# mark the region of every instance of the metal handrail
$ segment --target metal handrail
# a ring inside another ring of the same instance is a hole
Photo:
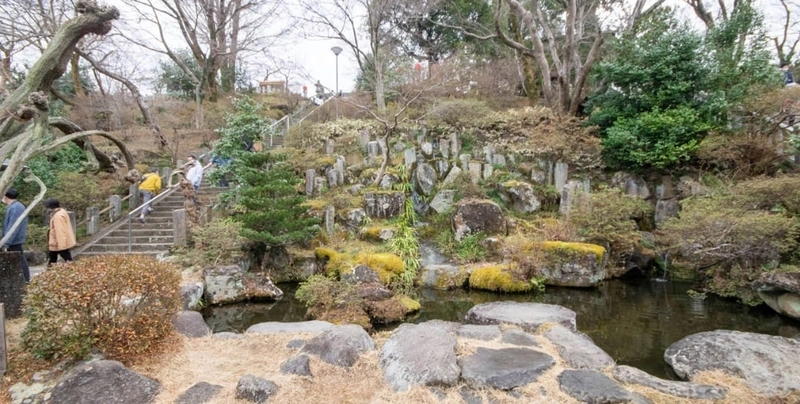
[[[180,186],[180,182],[172,185],[172,179],[175,174],[183,174],[183,170],[177,170],[171,174],[168,179],[168,184],[164,191],[150,200],[149,204],[151,205],[164,199]],[[145,204],[143,204],[127,213],[128,225],[128,253],[132,252],[132,219],[135,214],[139,214],[144,208]],[[205,177],[208,171],[207,170],[213,163],[210,162],[203,167],[203,177]],[[199,157],[199,160],[206,156],[204,154]]]

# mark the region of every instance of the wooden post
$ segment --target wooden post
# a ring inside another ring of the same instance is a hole
[[[5,375],[7,368],[7,355],[6,334],[4,304],[0,302],[0,375]]]
[[[131,211],[137,208],[140,204],[140,195],[137,184],[132,184],[129,188],[129,192],[131,196],[129,199],[129,206],[128,210]]]
[[[121,197],[118,195],[113,195],[109,197],[109,203],[111,208],[109,211],[109,217],[111,222],[113,222],[121,216]]]
[[[174,245],[178,246],[182,246],[186,244],[187,238],[187,230],[186,209],[178,209],[173,211],[173,225]]]
[[[88,220],[87,223],[87,235],[93,235],[100,231],[100,221],[99,208],[95,207],[90,207],[86,209],[86,216]]]

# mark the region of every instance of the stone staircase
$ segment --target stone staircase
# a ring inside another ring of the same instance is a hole
[[[134,216],[128,225],[127,215],[118,222],[111,226],[110,231],[76,249],[73,255],[78,256],[89,256],[113,254],[140,254],[156,256],[168,252],[174,243],[173,210],[184,208],[184,199],[181,191],[177,190],[151,206],[154,210],[146,218],[146,223],[140,223]],[[210,187],[205,180],[198,193],[198,198],[202,206],[215,198],[223,188]],[[129,233],[131,241],[129,245]]]

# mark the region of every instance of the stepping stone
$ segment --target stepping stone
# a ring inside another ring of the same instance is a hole
[[[462,372],[462,377],[469,387],[476,389],[489,388],[508,390],[536,381],[540,374],[554,366],[555,362],[552,357],[541,352],[525,348],[514,348],[492,349],[479,347],[475,353],[459,360]]]

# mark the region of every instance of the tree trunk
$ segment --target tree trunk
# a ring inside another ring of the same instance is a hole
[[[91,64],[95,70],[125,85],[131,93],[142,115],[144,121],[149,127],[159,151],[163,151],[166,147],[168,143],[159,126],[151,114],[149,108],[145,102],[137,86],[128,79],[106,69],[87,54],[79,50],[76,52]]]
[[[74,52],[70,59],[70,74],[72,83],[76,98],[81,99],[85,97],[85,92],[80,78],[79,63],[79,55]]]
[[[44,140],[49,137],[49,124],[48,119],[49,105],[46,95],[50,93],[53,82],[63,74],[77,43],[87,34],[103,35],[111,31],[111,21],[119,17],[119,12],[115,7],[98,6],[94,1],[82,1],[75,2],[75,11],[80,15],[63,24],[49,43],[47,48],[29,71],[25,81],[0,104],[0,110],[7,114],[0,121],[0,150],[4,156],[11,155],[7,168],[0,177],[0,189],[6,189],[22,171],[25,164],[32,156],[51,150],[54,144],[62,145],[58,140],[44,148]]]
[[[100,165],[100,169],[111,172],[115,168],[111,159],[104,153],[95,147],[88,139],[77,138],[71,142],[85,150],[88,146]],[[78,133],[85,131],[74,123],[63,118],[57,117],[49,118],[49,125],[58,129],[66,135],[72,135]],[[128,169],[132,169],[134,164],[134,159],[123,142],[109,135],[97,134],[111,141],[118,147],[126,163]]]

